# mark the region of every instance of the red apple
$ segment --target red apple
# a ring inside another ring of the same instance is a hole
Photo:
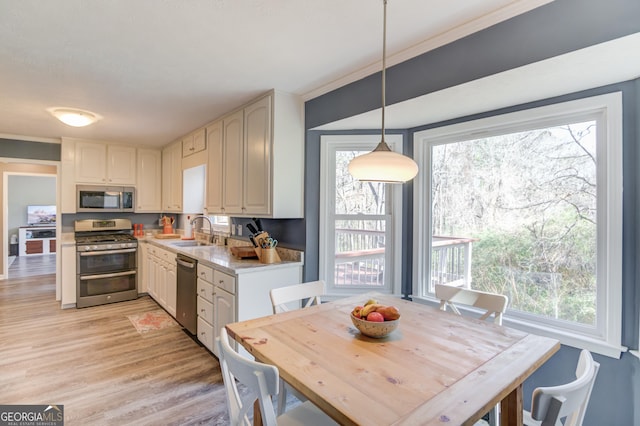
[[[363,306],[357,306],[353,309],[352,314],[353,316],[357,318],[361,318],[361,311],[363,308]]]
[[[372,312],[368,314],[366,318],[367,321],[376,322],[384,322],[384,318],[382,314],[378,312]]]

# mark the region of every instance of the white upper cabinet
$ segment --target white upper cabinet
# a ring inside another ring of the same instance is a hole
[[[243,193],[243,213],[255,215],[269,215],[271,211],[271,149],[272,145],[271,136],[271,96],[268,96],[246,107],[244,111],[244,149],[243,162],[244,168]]]
[[[223,121],[218,121],[206,127],[208,146],[207,174],[206,197],[206,206],[208,211],[213,212],[221,212],[223,204],[222,199],[223,165]]]
[[[169,212],[182,212],[183,180],[182,175],[182,146],[180,140],[164,148],[162,152],[162,211]]]
[[[222,135],[221,150],[214,148],[213,136],[209,136],[209,141],[207,206],[209,214],[218,214],[238,216],[255,216],[279,218],[303,218],[304,143],[303,102],[296,96],[276,91],[273,91],[222,119]],[[216,135],[218,123],[214,123],[209,128]],[[222,203],[218,204],[218,200],[221,194]]]
[[[243,213],[243,196],[242,192],[243,186],[243,120],[244,112],[241,110],[223,119],[223,178],[222,187],[223,203],[221,213],[226,215],[230,215],[234,214],[238,215]]]
[[[182,156],[187,157],[198,152],[206,150],[206,133],[204,127],[194,132],[186,137],[182,139]]]
[[[75,181],[78,183],[89,183],[109,185],[115,184],[122,185],[136,185],[136,148],[122,145],[112,145],[93,142],[75,141]]]
[[[138,149],[137,154],[137,163],[136,168],[137,172],[136,191],[136,201],[135,212],[162,212],[161,194],[162,162],[162,154],[160,150],[152,149]]]

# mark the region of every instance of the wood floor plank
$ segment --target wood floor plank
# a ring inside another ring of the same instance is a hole
[[[160,309],[147,295],[136,300],[88,308],[61,310],[55,300],[55,275],[16,278],[0,282],[0,404],[64,404],[66,425],[228,425],[224,390],[217,359],[177,326],[140,335],[126,316]]]

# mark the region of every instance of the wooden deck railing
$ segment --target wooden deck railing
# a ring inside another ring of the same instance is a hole
[[[378,287],[384,285],[385,257],[385,231],[377,231],[350,229],[336,229],[336,241],[335,270],[334,281],[336,286],[365,286]],[[460,286],[469,288],[471,284],[471,264],[472,244],[475,239],[464,237],[432,236],[431,287],[436,283]]]

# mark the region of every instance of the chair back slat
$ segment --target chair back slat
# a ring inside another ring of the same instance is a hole
[[[576,370],[576,380],[566,384],[552,387],[540,387],[535,389],[532,396],[531,417],[542,422],[541,426],[554,426],[562,419],[566,417],[565,426],[582,426],[586,410],[599,368],[599,363],[594,361],[589,351],[582,349]]]
[[[459,315],[462,315],[455,304],[471,306],[485,311],[479,319],[484,320],[494,314],[494,322],[500,325],[502,324],[502,317],[506,309],[508,302],[508,298],[504,295],[451,286],[436,284],[435,289],[436,298],[440,299],[440,309],[444,311],[449,307],[454,312]]]
[[[318,281],[308,282],[300,284],[271,289],[270,296],[274,314],[285,312],[290,310],[287,304],[294,302],[299,302],[303,308],[321,303],[321,297],[325,292],[325,282],[321,280]]]
[[[258,400],[264,425],[271,426],[277,426],[275,411],[272,402],[272,395],[278,394],[279,386],[279,373],[276,367],[247,359],[236,352],[229,343],[228,336],[226,329],[222,327],[220,336],[217,341],[220,356],[219,359],[225,388],[227,395],[227,406],[231,425],[236,426],[248,426],[252,424],[249,420],[247,415],[253,407],[254,402]],[[241,397],[236,380],[247,387],[247,393]]]

